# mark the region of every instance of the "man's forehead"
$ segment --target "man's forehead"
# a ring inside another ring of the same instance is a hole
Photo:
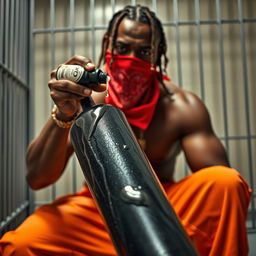
[[[117,34],[120,35],[124,34],[136,38],[148,38],[148,40],[151,36],[151,29],[150,25],[142,23],[138,21],[131,20],[127,18],[124,18],[121,22],[118,28]]]

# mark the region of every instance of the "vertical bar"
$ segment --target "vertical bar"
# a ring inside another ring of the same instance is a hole
[[[25,47],[23,44],[23,40],[26,39],[26,33],[24,30],[24,22],[23,20],[25,16],[24,11],[24,1],[21,1],[21,3],[19,7],[19,23],[17,29],[18,27],[18,41],[16,45],[16,48],[18,48],[18,56],[17,56],[19,60],[18,63],[17,68],[19,75],[23,80],[24,72],[26,72],[26,69],[24,69],[24,59],[23,61],[24,55]],[[19,150],[20,146],[20,141],[19,139],[21,135],[20,132],[22,128],[21,124],[19,122],[20,117],[18,112],[17,117],[17,119],[15,116],[15,120],[18,125],[19,125],[19,129],[15,132],[17,133],[18,145],[19,145],[17,150]],[[21,193],[20,189],[22,180],[21,176],[19,180],[18,182],[17,180],[18,187],[16,192],[19,194],[18,199],[19,202],[21,198]],[[19,93],[19,88],[17,83],[14,84],[16,85],[15,92],[16,90],[15,96],[20,94]],[[23,170],[21,165],[19,161],[19,169],[17,170],[21,171]],[[22,108],[20,104],[19,109]],[[18,111],[20,110],[16,109],[14,110]],[[16,206],[17,208],[18,206],[18,202]],[[15,97],[16,101],[17,97]],[[19,151],[22,152],[24,151]]]
[[[21,150],[21,141],[22,135],[20,135],[20,129],[21,131],[22,127],[20,124],[20,118],[22,118],[22,116],[20,116],[20,110],[23,106],[19,104],[20,102],[21,95],[20,94],[20,88],[17,83],[17,81],[15,81],[14,100],[14,109],[15,111],[14,116],[15,114],[14,120],[16,128],[17,129],[14,129],[14,152],[13,167],[15,174],[13,178],[13,190],[14,206],[16,209],[19,205],[20,199],[20,183],[22,182],[21,171],[19,170],[23,170],[22,166],[18,165],[20,159],[21,151],[23,154],[23,150]],[[18,130],[17,127],[18,127],[20,128]]]
[[[19,87],[16,90],[16,98],[17,114],[16,122],[19,124],[20,128],[17,132],[17,138],[19,141],[19,146],[15,153],[17,153],[19,166],[17,166],[19,172],[24,168],[22,163],[23,163],[22,159],[23,159],[19,152],[24,152],[24,146],[23,142],[24,134],[24,130],[23,123],[28,119],[25,119],[25,112],[23,108],[24,103],[25,99],[22,93],[24,89]],[[18,191],[19,195],[17,199],[16,207],[20,206],[24,201],[25,201],[26,197],[24,197],[23,189],[23,185],[24,175],[19,174],[15,174],[19,177],[19,182],[17,182]]]
[[[13,62],[14,64],[13,60],[14,44],[14,14],[15,5],[13,1],[14,0],[11,0],[10,3],[10,25],[8,33],[10,38],[9,44],[10,46],[10,58],[9,62],[10,61],[9,65],[11,70],[13,71]]]
[[[131,5],[136,5],[136,0],[131,0]]]
[[[254,183],[253,166],[252,151],[251,132],[250,115],[250,111],[248,83],[248,73],[246,55],[247,57],[246,48],[245,35],[243,17],[243,8],[241,0],[237,0],[239,16],[240,28],[240,39],[242,55],[243,75],[244,89],[245,93],[244,91],[245,111],[246,111],[245,115],[246,119],[247,139],[248,156],[249,164],[249,170],[250,184],[251,188],[254,188]],[[252,228],[255,229],[256,227],[256,218],[255,205],[254,196],[252,196],[251,204],[252,210]]]
[[[55,0],[51,0],[50,3],[50,22],[51,36],[50,40],[51,58],[51,68],[54,68],[55,64],[55,58],[56,60],[55,51],[55,35],[54,31],[55,25]],[[56,197],[56,184],[55,184],[51,186],[51,193],[52,199],[53,201]]]
[[[50,41],[51,57],[51,68],[54,68],[55,64],[55,58],[56,60],[55,51],[55,34],[54,30],[55,26],[55,0],[51,0],[50,3],[50,23],[51,37]]]
[[[223,34],[221,17],[221,13],[220,0],[216,0],[216,12],[218,31],[218,40],[220,52],[220,63],[221,79],[222,99],[223,105],[224,125],[224,136],[225,146],[228,153],[229,153],[229,144],[228,135],[229,137],[228,128],[228,122],[227,103],[227,98],[226,85],[225,68],[224,51],[224,47],[223,40],[224,42]]]
[[[17,140],[19,140],[19,145],[16,150],[17,158],[16,156],[17,161],[17,165],[15,167],[16,170],[19,170],[16,175],[18,179],[16,183],[18,193],[17,198],[16,206],[17,208],[21,204],[24,199],[22,191],[23,189],[22,185],[24,177],[24,173],[23,175],[19,174],[22,172],[20,170],[23,170],[22,159],[22,158],[19,152],[24,152],[22,141],[22,137],[24,136],[23,129],[23,122],[21,121],[26,120],[24,117],[25,113],[23,108],[23,104],[24,98],[21,92],[22,89],[18,87],[16,90],[16,95],[17,116],[16,121],[19,125],[20,127],[21,128],[16,131],[17,136]],[[19,162],[19,167],[18,165]]]
[[[178,2],[177,0],[173,0],[173,14],[175,26],[176,36],[176,43],[177,61],[178,80],[178,84],[182,89],[183,85],[182,66],[181,54],[180,41],[179,20],[179,11]],[[186,161],[184,161],[184,167],[185,175],[188,175],[188,165]]]
[[[156,0],[152,0],[152,7],[153,11],[157,14],[157,1]]]
[[[34,129],[32,124],[34,124],[34,105],[35,107],[34,101],[34,97],[31,96],[34,95],[34,58],[35,54],[34,49],[34,45],[35,37],[33,32],[35,21],[35,15],[34,17],[35,11],[35,0],[30,0],[30,11],[29,32],[29,50],[30,48],[29,55],[29,61],[28,70],[30,70],[28,80],[29,87],[29,91],[27,99],[28,99],[27,105],[29,106],[29,114],[28,118],[29,127],[27,136],[28,140],[27,142],[31,141],[33,139],[34,135]]]
[[[4,132],[3,125],[0,125],[0,142],[1,140],[0,147],[0,171],[1,169],[0,173],[0,187],[1,185],[0,192],[0,199],[1,203],[0,212],[0,221],[4,219],[4,181],[4,177],[3,160],[4,162],[3,155],[3,134]],[[0,5],[0,38],[4,38],[4,2],[5,1],[1,0]],[[0,81],[3,83],[3,73],[3,69],[1,65],[3,61],[3,49],[4,45],[3,44],[3,40],[1,40],[0,43]],[[3,116],[3,90],[4,84],[1,85],[3,86],[0,86],[0,108],[1,106],[0,113],[0,120],[4,121]],[[0,235],[1,237],[1,232]]]
[[[111,3],[112,15],[115,13],[115,0],[111,0]]]
[[[23,55],[24,49],[22,49],[22,42],[24,39],[23,22],[22,22],[24,18],[24,13],[23,4],[20,7],[20,12],[19,17],[20,15],[19,30],[19,44],[18,42],[19,50],[19,57],[18,61],[19,69],[19,77],[23,77],[24,73],[23,60]],[[22,4],[23,2],[24,2],[23,0]]]
[[[200,5],[199,0],[195,0],[195,8],[196,24],[197,34],[198,44],[199,62],[200,81],[201,100],[205,101],[205,91],[204,74],[203,56],[202,43],[201,27],[200,22]]]
[[[4,215],[3,211],[4,193],[4,177],[3,160],[4,162],[3,155],[3,137],[4,132],[3,125],[0,125],[0,142],[1,140],[0,147],[0,186],[0,202],[3,202],[1,203],[0,212],[0,221],[3,220],[3,215]],[[3,89],[4,85],[3,83],[1,87],[0,85],[0,108],[1,106],[0,113],[0,120],[4,120],[3,117]],[[3,70],[0,64],[0,81],[3,81]]]
[[[22,49],[25,49],[21,52],[23,52],[23,56],[22,60],[23,60],[22,64],[23,70],[23,80],[25,84],[28,80],[27,64],[28,58],[27,52],[28,52],[27,42],[28,40],[28,23],[27,19],[28,15],[28,1],[24,1],[23,8],[23,21],[22,19],[23,27],[23,39],[21,42],[22,46],[21,44]]]
[[[19,53],[18,51],[19,37],[18,38],[19,32],[19,21],[20,23],[19,16],[20,2],[21,1],[16,1],[15,4],[16,8],[15,13],[15,21],[14,36],[15,34],[14,39],[16,43],[15,42],[14,55],[14,70],[13,70],[16,75],[18,74],[18,61],[17,61]]]
[[[6,189],[7,183],[7,152],[6,154],[7,148],[7,138],[6,134],[7,130],[7,109],[6,105],[7,98],[7,94],[6,89],[7,91],[6,77],[7,75],[5,70],[3,68],[2,76],[3,86],[2,111],[2,121],[3,119],[2,127],[3,131],[2,136],[2,158],[3,186],[3,219],[5,219],[7,215],[7,209],[8,203],[6,199],[7,197],[7,187]],[[5,61],[6,56],[4,51],[3,53],[3,65]],[[3,50],[5,49],[5,40],[3,40],[3,45],[4,49]],[[3,35],[5,36],[6,32],[5,28]]]
[[[20,54],[19,61],[19,76],[24,82],[24,75],[26,72],[23,61],[24,59],[24,48],[21,47],[24,45],[24,40],[26,39],[24,31],[24,21],[25,17],[24,8],[24,2],[26,2],[27,1],[23,1],[23,3],[20,8],[20,14],[19,31],[19,56]]]
[[[71,52],[71,56],[74,56],[75,52],[75,35],[74,31],[75,21],[74,19],[75,15],[75,2],[74,0],[70,0],[70,27],[71,31],[70,36]],[[72,160],[72,190],[74,194],[77,190],[77,170],[76,165],[75,158],[73,155]]]
[[[17,169],[14,165],[15,179],[18,175],[18,171],[23,173],[23,167],[20,160],[21,160],[20,152],[24,153],[24,149],[22,147],[21,141],[24,136],[21,132],[23,129],[21,117],[23,121],[23,113],[21,113],[22,109],[21,110],[22,105],[18,105],[19,101],[24,101],[20,92],[25,89],[23,87],[22,90],[17,81],[16,81],[14,89],[14,107],[15,113],[14,122],[20,128],[15,131],[16,135],[15,141],[17,141],[19,146],[16,150],[18,158],[14,156],[17,167]],[[26,23],[25,25],[23,21],[27,19],[27,15],[26,11],[27,7],[26,1],[20,5],[20,9],[22,9],[22,18],[20,21],[21,24],[20,31],[22,31],[22,40],[18,40],[16,47],[16,49],[19,44],[19,49],[21,50],[22,54],[20,65],[22,66],[20,77],[25,81],[26,81],[27,68],[24,62],[26,62],[27,58],[25,54],[27,52],[28,46],[26,43],[27,41],[27,28]],[[21,174],[17,183],[17,187],[15,183],[16,191],[19,195],[16,199],[16,196],[13,198],[15,205],[16,210],[25,199],[26,198],[22,197],[21,188],[22,182],[24,178],[24,173],[22,178]],[[16,220],[17,222],[17,217]]]
[[[75,35],[74,31],[75,21],[74,19],[75,15],[75,0],[70,0],[70,11],[69,15],[70,17],[69,21],[70,19],[70,24],[69,24],[71,32],[70,35],[71,54],[71,56],[74,56],[75,54]]]
[[[11,75],[9,75],[8,80],[8,134],[7,132],[8,140],[8,166],[7,170],[8,174],[8,198],[9,204],[8,215],[12,212],[13,208],[12,193],[12,169],[13,149],[12,145],[13,127],[13,115],[12,94],[13,80]]]
[[[182,70],[181,56],[180,41],[179,24],[178,25],[179,19],[178,13],[179,14],[178,4],[177,0],[173,0],[173,10],[176,33],[176,43],[177,61],[178,79],[179,86],[182,88],[183,87]]]
[[[9,143],[9,162],[10,160],[8,172],[10,176],[8,177],[10,178],[9,183],[9,190],[10,196],[9,194],[10,204],[10,208],[9,215],[15,209],[14,202],[13,197],[14,199],[13,186],[14,166],[13,168],[14,160],[14,137],[15,127],[17,127],[14,120],[15,116],[14,101],[14,92],[15,82],[12,76],[10,76],[9,95],[9,100],[10,98],[9,104],[10,114],[9,118],[10,122],[9,133],[10,135],[8,145]]]
[[[9,11],[9,1],[6,1],[5,10],[5,39],[4,37],[5,45],[4,43],[5,47],[4,54],[5,58],[3,63],[8,67],[9,67],[9,32],[8,34],[9,28],[9,16],[10,18]]]
[[[5,7],[4,6],[4,2],[5,1],[1,0],[0,7],[0,38],[6,38],[4,37],[5,29],[4,31],[5,25],[4,27],[5,23],[4,16],[5,18],[4,11]],[[0,40],[0,63],[4,63],[4,55],[3,57],[4,49],[3,51],[4,45],[4,40]]]
[[[8,215],[11,211],[12,204],[11,199],[11,172],[10,167],[11,169],[11,154],[12,156],[11,148],[11,144],[10,144],[12,133],[12,126],[11,122],[12,118],[11,113],[12,115],[11,103],[10,105],[11,99],[10,91],[11,87],[11,81],[10,76],[7,72],[7,123],[7,128],[6,132],[7,140],[6,150],[7,154],[7,163],[6,167],[7,175],[7,194],[6,192],[8,202],[7,213]],[[10,64],[10,35],[9,31],[10,27],[8,27],[8,28],[6,36],[7,51],[6,56],[7,56],[6,61],[7,59],[6,65],[9,70]],[[11,6],[9,1],[7,12],[8,17],[6,17],[8,21],[8,25],[10,26],[10,10]]]
[[[31,141],[34,136],[34,105],[35,107],[34,100],[34,55],[35,57],[34,50],[34,40],[35,40],[33,32],[35,21],[35,0],[30,0],[30,7],[29,5],[30,11],[29,32],[29,57],[28,70],[30,70],[28,79],[29,89],[25,94],[26,98],[26,102],[28,117],[28,123],[27,136],[26,141],[23,142],[27,145],[29,141]],[[29,203],[28,214],[31,214],[34,210],[34,194],[30,188],[27,185],[26,194],[29,200]]]
[[[21,140],[21,151],[25,152],[27,144],[27,138],[26,133],[28,126],[27,128],[28,121],[27,123],[28,117],[28,112],[27,105],[28,107],[27,100],[27,91],[29,90],[25,90],[20,88],[20,100],[19,100],[22,107],[20,110],[20,120],[21,126],[22,128],[20,132]],[[21,177],[20,192],[21,190],[20,203],[19,205],[25,201],[25,200],[30,202],[31,198],[30,199],[29,188],[26,184],[26,181],[24,176],[24,174],[22,179]],[[19,164],[20,162],[23,170],[26,168],[25,159],[22,155]],[[31,205],[28,205],[27,211],[27,215],[31,209]]]
[[[91,23],[91,28],[92,44],[92,58],[93,62],[95,61],[96,51],[95,47],[96,43],[95,38],[95,2],[94,0],[90,0],[90,7]]]
[[[11,182],[12,176],[12,159],[13,155],[12,148],[12,135],[13,131],[12,126],[12,116],[13,112],[12,99],[12,78],[9,74],[8,79],[8,107],[8,130],[7,134],[8,138],[7,137],[8,144],[7,149],[8,147],[7,153],[8,151],[8,157],[7,174],[8,178],[7,187],[8,191],[7,194],[9,203],[8,212],[8,216],[12,211],[12,186]]]
[[[25,141],[26,139],[24,135],[26,134],[24,131],[24,126],[23,124],[27,122],[28,118],[26,118],[27,109],[24,109],[24,104],[26,104],[26,100],[24,97],[24,92],[23,94],[20,88],[21,93],[20,91],[21,98],[20,96],[18,101],[19,103],[18,107],[19,106],[21,106],[19,109],[19,123],[21,123],[21,125],[22,129],[19,132],[19,138],[21,138],[21,147],[22,151],[25,151],[24,139]],[[29,187],[24,183],[25,179],[24,175],[20,174],[20,178],[21,182],[18,182],[19,186],[19,198],[18,205],[19,203],[19,206],[26,197],[29,201],[29,196],[28,192],[26,195],[24,192]],[[22,171],[25,166],[24,166],[19,163],[24,163],[24,156],[23,156],[19,154],[18,165],[21,166],[22,166]]]
[[[16,209],[14,208],[18,206],[16,205],[15,204],[15,200],[16,188],[14,182],[16,171],[14,167],[16,159],[16,153],[17,145],[15,148],[15,128],[19,127],[19,124],[17,123],[15,119],[16,117],[15,112],[16,114],[15,104],[15,100],[16,96],[15,91],[17,85],[17,81],[15,81],[11,76],[10,98],[11,96],[10,103],[11,109],[10,124],[11,122],[10,133],[11,135],[9,143],[10,145],[10,154],[11,152],[10,167],[9,171],[10,173],[10,189],[11,205],[11,209],[10,213]]]
[[[18,37],[17,49],[16,64],[17,68],[16,72],[17,76],[21,76],[20,75],[22,71],[21,70],[21,51],[23,51],[23,49],[21,49],[20,45],[21,35],[23,31],[21,25],[21,21],[22,17],[21,15],[21,11],[22,5],[21,7],[20,1],[18,1],[19,3],[19,7],[17,11],[17,18],[18,22],[17,27],[17,39]]]
[[[24,178],[23,177],[21,186],[22,190],[22,198],[26,198],[29,203],[28,207],[27,208],[27,214],[32,213],[33,211],[33,205],[34,195],[27,185],[26,184],[26,179]],[[22,104],[23,108],[24,117],[21,121],[23,129],[22,134],[24,135],[28,129],[28,121],[26,120],[29,120],[28,115],[28,90],[24,91],[23,89],[22,94],[22,99],[25,99],[21,102]],[[27,146],[28,138],[27,136],[22,136],[22,142],[24,153],[25,151]],[[26,168],[26,164],[25,159],[23,156],[21,162],[24,169]]]

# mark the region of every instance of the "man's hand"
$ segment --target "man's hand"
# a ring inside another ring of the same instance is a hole
[[[56,114],[59,119],[65,121],[70,120],[81,110],[80,100],[91,95],[93,89],[91,89],[68,80],[56,80],[56,74],[57,68],[51,72],[51,78],[48,84],[50,90],[50,94],[58,109]],[[74,56],[63,64],[70,65],[79,65],[83,67],[88,71],[92,71],[95,69],[95,65],[91,61],[91,60],[85,57],[76,55],[78,56]],[[98,91],[105,90],[106,87],[102,86],[99,86]]]

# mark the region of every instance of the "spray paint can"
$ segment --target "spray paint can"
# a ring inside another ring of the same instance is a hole
[[[69,80],[74,82],[85,86],[91,88],[97,86],[101,84],[107,84],[108,80],[109,80],[108,77],[107,73],[99,69],[96,69],[92,71],[88,71],[83,67],[79,65],[62,65],[57,69],[57,73],[56,76],[57,80]]]

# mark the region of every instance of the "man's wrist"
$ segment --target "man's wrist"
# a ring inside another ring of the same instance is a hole
[[[63,118],[63,120],[60,116],[59,118],[58,107],[55,105],[54,104],[52,111],[51,116],[53,120],[57,125],[58,127],[66,129],[70,128],[74,122],[74,121],[78,114],[78,112],[69,119],[67,120]]]

